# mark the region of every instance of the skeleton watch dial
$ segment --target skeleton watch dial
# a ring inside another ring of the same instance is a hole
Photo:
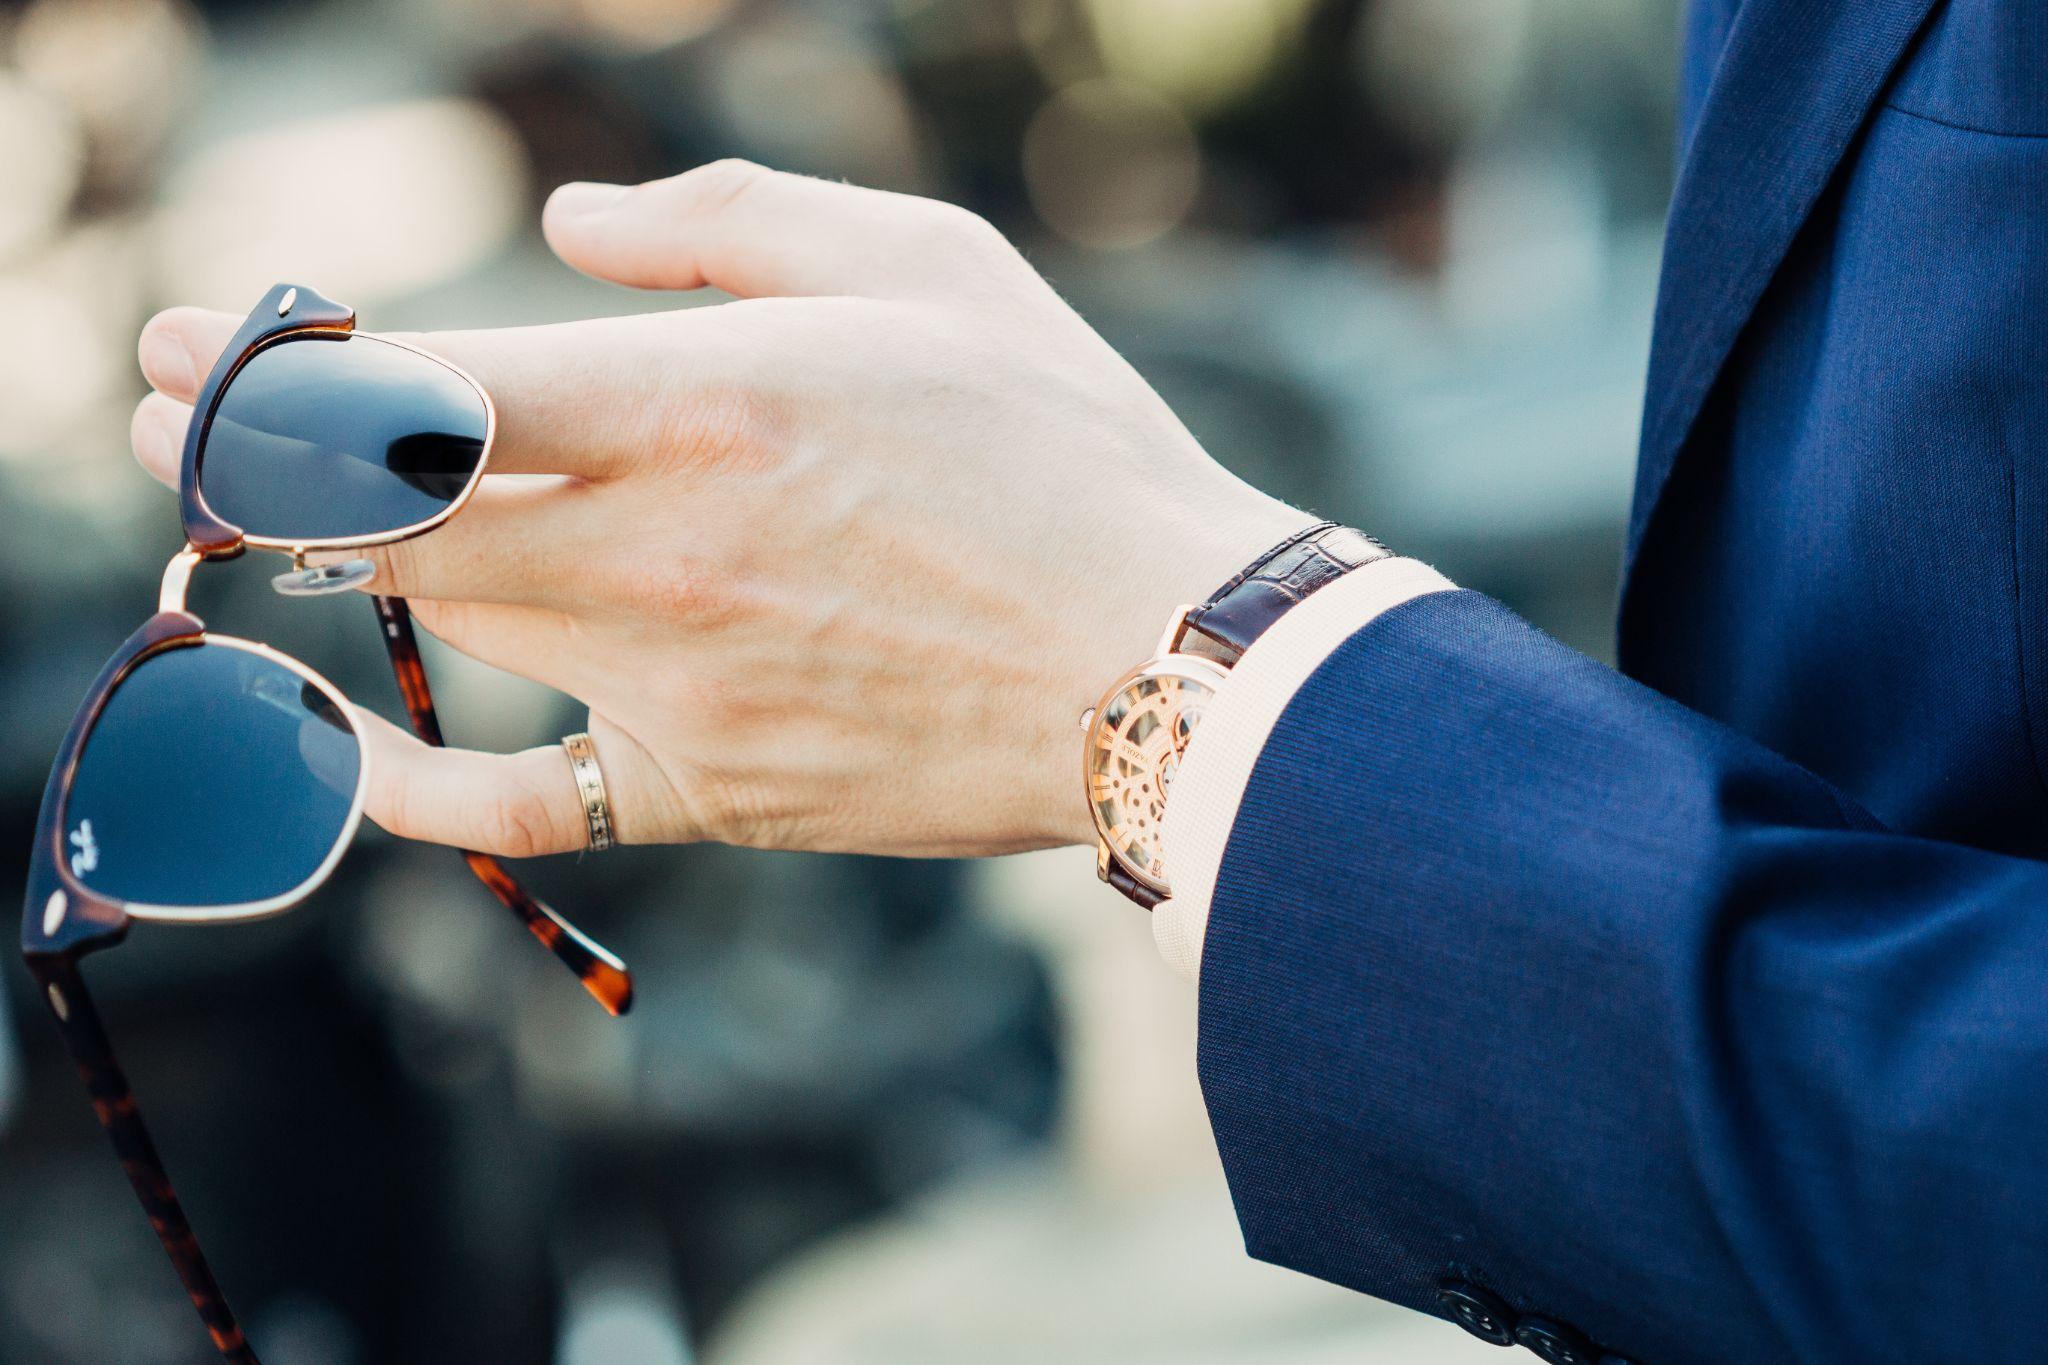
[[[1182,656],[1157,661],[1119,684],[1095,711],[1088,734],[1086,761],[1088,791],[1096,828],[1111,855],[1142,883],[1164,894],[1169,891],[1161,838],[1164,810],[1189,742],[1204,708],[1224,679],[1222,670],[1198,659]]]

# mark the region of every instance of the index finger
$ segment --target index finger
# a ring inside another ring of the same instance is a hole
[[[489,465],[493,473],[551,473],[598,479],[621,473],[645,442],[658,436],[645,396],[628,391],[652,340],[642,329],[676,327],[681,315],[647,315],[520,328],[419,334],[386,334],[467,370],[493,399],[498,419]],[[243,321],[230,313],[178,306],[161,312],[145,326],[137,347],[143,373],[158,394],[189,405]]]

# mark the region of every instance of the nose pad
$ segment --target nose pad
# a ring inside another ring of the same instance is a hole
[[[311,597],[352,590],[368,583],[375,577],[376,565],[372,560],[358,558],[327,565],[300,568],[276,575],[270,581],[275,592],[288,597]]]

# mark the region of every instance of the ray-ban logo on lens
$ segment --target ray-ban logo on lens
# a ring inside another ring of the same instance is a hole
[[[90,820],[82,820],[76,829],[68,837],[75,850],[70,857],[70,866],[75,876],[83,877],[97,868],[99,860],[99,851]]]

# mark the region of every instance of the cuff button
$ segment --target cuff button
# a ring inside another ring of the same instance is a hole
[[[1514,1315],[1503,1301],[1488,1291],[1463,1282],[1449,1281],[1438,1286],[1438,1298],[1447,1316],[1470,1334],[1490,1344],[1504,1347],[1512,1345],[1515,1339]]]
[[[1550,1365],[1595,1365],[1596,1355],[1590,1343],[1572,1328],[1547,1320],[1533,1317],[1521,1320],[1514,1333],[1514,1341]]]

